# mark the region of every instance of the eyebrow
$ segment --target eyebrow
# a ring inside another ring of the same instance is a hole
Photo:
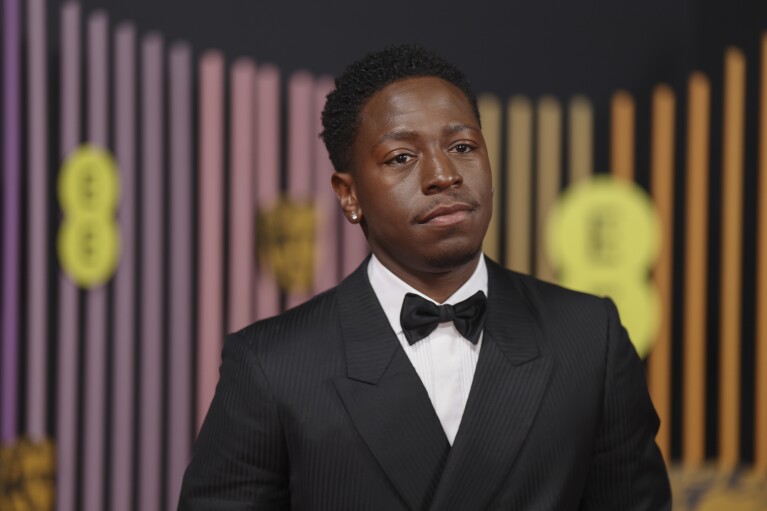
[[[400,140],[409,140],[417,138],[421,135],[416,130],[404,129],[396,129],[381,136],[376,145],[389,140],[399,141]],[[471,131],[480,133],[479,128],[471,125],[460,123],[455,123],[444,127],[442,130],[442,135],[451,135],[463,131]]]
[[[396,141],[403,140],[408,140],[416,138],[419,136],[418,132],[414,130],[404,129],[396,129],[392,131],[384,134],[383,134],[378,141],[376,145],[377,145],[385,141],[392,140]]]
[[[459,123],[454,123],[456,124],[451,124],[445,127],[442,131],[443,135],[451,135],[463,131],[471,131],[475,132],[480,133],[480,129],[477,127],[471,125]]]

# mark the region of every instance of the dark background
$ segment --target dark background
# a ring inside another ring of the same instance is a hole
[[[609,172],[609,119],[611,95],[620,88],[631,92],[636,104],[636,171],[638,184],[648,187],[650,102],[653,87],[662,81],[672,86],[677,98],[675,227],[676,239],[683,240],[684,218],[686,83],[691,71],[702,70],[711,80],[711,121],[709,262],[707,408],[707,456],[714,458],[717,452],[719,291],[722,87],[724,49],[733,44],[743,50],[747,60],[747,77],[744,206],[743,288],[742,460],[753,460],[754,296],[755,262],[758,72],[761,33],[767,29],[767,0],[726,1],[655,0],[527,1],[420,2],[397,0],[374,3],[346,0],[265,2],[253,0],[130,0],[122,2],[82,0],[83,13],[105,8],[113,24],[127,19],[135,22],[141,33],[158,30],[168,41],[189,40],[197,54],[213,47],[222,51],[230,62],[242,55],[254,58],[258,64],[269,62],[278,66],[285,76],[300,68],[316,74],[338,75],[347,64],[372,50],[397,42],[420,42],[444,55],[465,71],[477,92],[492,92],[504,101],[513,94],[524,94],[534,100],[544,94],[552,94],[564,101],[579,93],[591,99],[595,111],[594,160],[596,172]],[[680,457],[681,435],[682,305],[684,247],[679,242],[675,248],[674,296],[672,456]],[[49,9],[49,44],[56,53],[58,11]]]
[[[286,2],[251,0],[132,0],[123,2],[83,0],[84,12],[103,7],[114,21],[133,19],[141,30],[160,30],[169,40],[182,39],[192,42],[196,50],[219,48],[228,56],[244,55],[279,66],[286,74],[304,68],[316,74],[338,74],[344,66],[369,51],[397,42],[419,42],[445,55],[465,71],[477,91],[496,93],[503,98],[517,92],[535,97],[546,92],[564,99],[578,92],[595,101],[597,135],[606,134],[608,98],[618,87],[647,98],[651,87],[663,81],[682,91],[689,70],[698,69],[716,76],[720,74],[723,48],[731,44],[741,47],[751,59],[756,59],[760,31],[767,27],[767,2],[760,0],[713,1],[667,0],[512,1],[426,2],[395,0],[372,3],[350,0]],[[598,144],[594,155],[597,169],[607,169],[608,155]]]

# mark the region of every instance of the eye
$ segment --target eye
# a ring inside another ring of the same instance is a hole
[[[403,165],[409,163],[413,159],[412,155],[406,153],[402,153],[395,156],[385,163],[392,165]]]
[[[454,146],[454,150],[459,153],[467,153],[473,150],[473,147],[466,143],[459,143]]]

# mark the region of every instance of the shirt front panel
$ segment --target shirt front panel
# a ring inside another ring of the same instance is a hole
[[[404,335],[400,320],[402,304],[406,293],[410,292],[436,303],[400,279],[389,270],[373,254],[368,265],[368,276],[372,287],[397,338],[423,384],[451,445],[457,432],[470,391],[482,342],[482,333],[476,346],[463,337],[451,322],[442,323],[429,335],[411,346]],[[480,257],[474,273],[460,288],[443,303],[453,305],[470,297],[481,289],[487,296],[487,272],[484,257]]]

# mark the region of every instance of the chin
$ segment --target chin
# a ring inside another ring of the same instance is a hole
[[[432,268],[440,270],[450,270],[467,264],[476,258],[481,252],[481,244],[474,247],[451,247],[441,250],[436,253],[428,254],[425,258],[428,265]]]

